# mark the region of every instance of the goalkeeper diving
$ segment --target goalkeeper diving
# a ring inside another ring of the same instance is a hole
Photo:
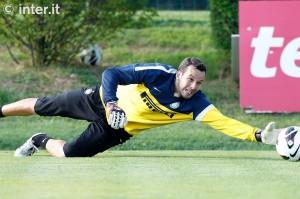
[[[112,147],[123,143],[147,129],[159,126],[190,120],[195,120],[207,125],[216,130],[229,136],[248,141],[276,145],[279,129],[275,129],[273,121],[269,123],[263,130],[224,115],[210,102],[201,90],[206,77],[207,67],[199,58],[188,57],[183,60],[177,70],[170,65],[158,63],[140,63],[108,68],[102,74],[102,83],[96,86],[40,98],[29,98],[8,104],[0,106],[0,117],[37,115],[42,116],[59,116],[88,121],[90,125],[78,137],[68,142],[54,138],[44,132],[35,133],[22,145],[16,150],[14,155],[18,157],[32,156],[38,149],[45,149],[52,155],[56,157],[91,157]]]

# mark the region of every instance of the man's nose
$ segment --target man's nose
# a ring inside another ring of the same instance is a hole
[[[196,84],[195,82],[191,84],[191,89],[196,90],[197,88],[197,82]]]

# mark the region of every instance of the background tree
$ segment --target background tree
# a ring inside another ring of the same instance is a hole
[[[154,10],[150,10],[145,7],[145,0],[116,0],[112,1],[106,0],[87,0],[83,1],[59,0],[33,0],[29,2],[22,0],[11,0],[9,3],[5,2],[0,3],[1,8],[8,5],[13,6],[9,9],[14,11],[14,13],[8,14],[4,12],[0,12],[0,33],[5,39],[5,44],[10,51],[10,46],[16,46],[20,49],[25,49],[30,55],[33,66],[48,66],[53,62],[61,62],[66,63],[73,59],[81,49],[91,44],[109,39],[119,30],[131,24],[140,25],[149,22],[155,14]],[[19,13],[20,9],[26,7],[38,7],[49,7],[46,14]],[[56,4],[59,6],[58,13],[48,14]]]
[[[238,34],[238,0],[210,0],[210,14],[211,18],[212,36],[215,44],[220,50],[224,52],[225,56],[230,57],[231,39],[231,34]],[[230,69],[230,61],[228,58],[228,62],[221,65],[219,77],[222,78],[228,76]]]
[[[231,34],[237,34],[238,32],[238,0],[210,0],[211,21],[213,37],[218,47],[229,50],[231,45],[230,40],[231,42]]]

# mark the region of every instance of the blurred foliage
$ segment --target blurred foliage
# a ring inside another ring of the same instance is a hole
[[[238,0],[230,0],[232,1],[224,0],[210,0],[210,4],[212,33],[214,39],[217,46],[222,48],[225,49],[230,49],[231,43],[231,34],[237,34],[238,32]]]
[[[156,13],[155,11],[145,7],[145,0],[131,1],[133,0],[116,0],[112,1],[106,0],[89,0],[85,1],[57,0],[31,0],[30,2],[22,0],[1,1],[0,6],[4,9],[9,6],[8,10],[15,11],[7,15],[4,11],[0,12],[0,37],[4,38],[4,44],[9,48],[16,46],[20,49],[26,51],[31,58],[33,66],[48,66],[53,62],[68,63],[84,48],[91,44],[105,40],[109,40],[117,32],[123,28],[135,25],[140,27],[149,22]],[[37,11],[37,7],[49,8],[42,14],[32,14]]]
[[[207,10],[208,8],[208,1],[210,0],[184,0],[186,1],[180,0],[149,0],[148,3],[149,6],[160,10]]]
[[[230,57],[231,39],[231,34],[237,34],[238,32],[238,0],[210,0],[210,15],[211,19],[212,37],[216,46],[221,49],[224,49],[228,57],[229,55]],[[221,74],[221,78],[222,77],[228,76],[230,69],[230,63],[224,63],[224,64],[221,69],[222,70]]]

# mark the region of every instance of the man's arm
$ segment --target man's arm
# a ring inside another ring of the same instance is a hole
[[[118,85],[126,85],[138,82],[136,74],[134,72],[134,65],[126,65],[128,66],[119,67],[115,67],[106,69],[102,74],[102,94],[101,94],[104,105],[105,104],[107,112],[107,119],[108,123],[112,128],[116,129],[123,128],[126,126],[127,122],[127,118],[125,113],[122,108],[119,107],[117,103],[118,99],[116,95]]]
[[[138,83],[142,80],[138,78],[140,76],[136,74],[134,70],[134,65],[126,65],[128,66],[118,67],[114,67],[106,69],[102,74],[102,98],[105,104],[109,102],[117,102],[118,100],[116,93],[118,85],[126,85]]]
[[[216,108],[212,105],[210,105],[206,111],[206,112],[201,118],[197,118],[197,119],[215,129],[227,135],[244,140],[246,140],[254,142],[260,141],[260,140],[256,138],[255,134],[261,130],[252,126],[231,118],[224,115]]]
[[[268,123],[264,129],[260,129],[252,126],[231,118],[223,115],[218,109],[211,105],[206,112],[200,119],[200,121],[221,132],[227,135],[244,140],[255,142],[261,142],[265,144],[276,145],[277,139],[281,129],[275,129],[275,123],[273,122]]]
[[[150,63],[146,64],[133,64],[119,67],[115,67],[107,69],[103,72],[102,77],[102,82],[101,97],[108,113],[107,118],[110,125],[115,129],[122,128],[126,125],[127,121],[125,113],[122,109],[117,103],[118,99],[116,94],[118,85],[138,84],[142,83],[147,85],[160,79],[160,76],[166,73],[175,72],[176,70],[167,65],[156,63]]]
[[[105,70],[102,75],[102,97],[105,103],[113,101],[119,101],[116,95],[117,87],[118,85],[122,85],[137,84],[143,83],[147,85],[160,80],[161,75],[164,75],[168,73],[175,73],[176,71],[175,69],[168,65],[157,63],[148,63],[144,64],[134,64],[118,67],[113,67]]]

